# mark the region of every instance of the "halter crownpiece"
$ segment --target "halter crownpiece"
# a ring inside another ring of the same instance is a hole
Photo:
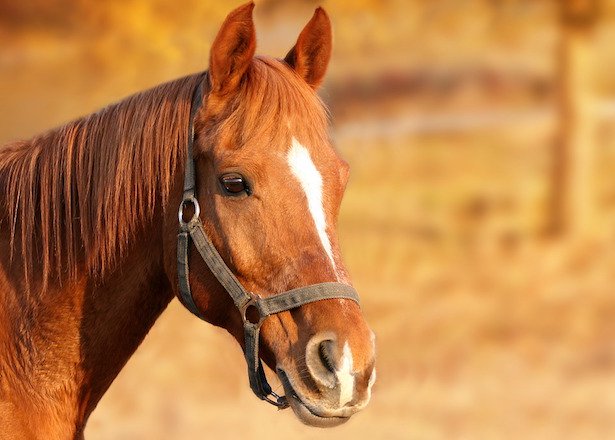
[[[193,154],[194,132],[194,117],[202,102],[202,82],[194,92],[191,106],[183,198],[179,207],[179,227],[177,251],[179,292],[181,301],[188,310],[198,317],[204,320],[194,301],[189,284],[189,245],[191,240],[210,270],[231,297],[242,317],[244,329],[245,357],[247,364],[250,387],[258,397],[281,409],[289,406],[286,398],[273,392],[267,380],[259,355],[259,334],[261,325],[268,316],[293,309],[309,303],[330,299],[349,299],[359,303],[358,295],[352,286],[337,282],[328,282],[301,287],[265,298],[247,291],[241,284],[224,261],[205,232],[199,217],[200,209],[196,194],[195,164]],[[184,221],[184,208],[192,204],[195,213],[189,221]],[[251,319],[247,316],[250,309],[258,313],[258,319]],[[203,80],[207,80],[206,73]]]

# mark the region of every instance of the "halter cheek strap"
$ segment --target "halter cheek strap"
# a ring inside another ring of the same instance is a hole
[[[349,299],[358,303],[359,299],[355,289],[348,285],[336,282],[321,283],[298,288],[264,298],[246,290],[228,267],[205,232],[199,217],[200,207],[196,197],[195,163],[193,158],[194,128],[194,117],[202,102],[202,88],[200,84],[193,94],[189,131],[189,139],[185,171],[183,198],[179,208],[179,228],[177,248],[178,278],[180,299],[187,309],[199,318],[204,319],[197,306],[192,295],[189,280],[189,247],[192,242],[209,269],[231,297],[243,319],[245,347],[244,351],[248,369],[248,375],[251,388],[258,397],[280,408],[286,408],[288,404],[287,399],[274,393],[267,381],[259,354],[259,336],[260,328],[266,318],[270,315],[293,309],[312,302],[331,299]],[[188,222],[184,221],[183,210],[188,204],[194,207],[194,214]],[[250,309],[254,310],[249,319],[247,315]],[[257,318],[252,317],[257,312]]]

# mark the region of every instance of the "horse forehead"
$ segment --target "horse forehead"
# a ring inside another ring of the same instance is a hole
[[[311,140],[305,141],[297,136],[291,136],[281,156],[288,165],[290,159],[294,159],[295,163],[299,162],[309,168],[314,168],[321,176],[324,182],[328,180],[327,176],[339,166],[341,160],[337,153],[328,141],[313,141]]]
[[[335,183],[335,179],[329,183],[329,176],[336,172],[343,162],[328,141],[306,140],[292,134],[282,139],[268,138],[255,140],[236,152],[239,156],[238,160],[268,173],[277,173],[284,174],[289,172],[289,157],[294,157],[296,162],[300,159],[302,164],[316,170],[321,176],[324,186]],[[300,150],[303,154],[297,154]]]

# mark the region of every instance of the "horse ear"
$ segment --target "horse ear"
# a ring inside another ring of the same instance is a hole
[[[238,85],[249,66],[255,53],[256,39],[252,15],[254,3],[250,2],[234,10],[227,16],[218,33],[211,48],[209,69],[212,92],[219,94],[225,94],[234,90]]]
[[[285,57],[285,62],[291,66],[311,87],[316,88],[322,83],[331,55],[332,49],[332,33],[330,20],[323,8],[319,7],[316,10],[312,18],[301,32],[295,45]]]

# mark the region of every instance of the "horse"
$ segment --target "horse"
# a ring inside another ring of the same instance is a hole
[[[350,169],[333,147],[328,134],[328,112],[317,94],[331,56],[331,23],[324,9],[318,8],[284,59],[255,55],[256,42],[252,2],[232,10],[223,23],[211,47],[208,70],[157,86],[31,139],[11,143],[0,149],[0,428],[0,439],[40,439],[83,438],[86,421],[107,389],[172,299],[177,297],[195,315],[230,332],[245,352],[251,386],[258,397],[282,408],[290,406],[298,419],[309,426],[338,426],[367,405],[375,378],[375,338],[364,319],[339,249],[335,226]],[[286,396],[276,396],[268,386],[261,360],[280,378]]]

